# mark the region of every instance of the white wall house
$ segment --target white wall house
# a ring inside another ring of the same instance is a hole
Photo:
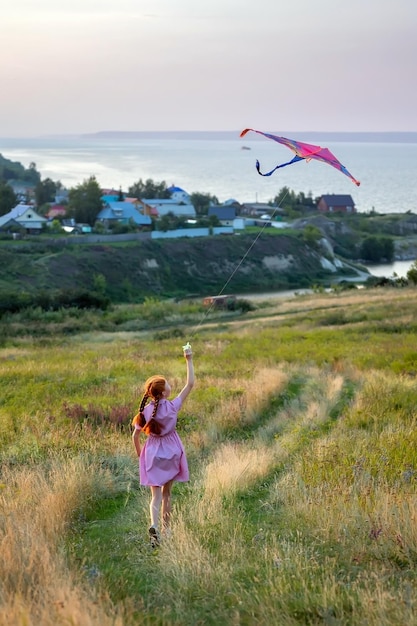
[[[49,221],[35,212],[33,205],[19,204],[8,213],[0,217],[0,225],[9,221],[12,220],[17,223],[20,227],[25,229],[29,232],[36,232],[41,231],[43,227]]]
[[[174,185],[173,185],[167,189],[170,194],[170,198],[177,203],[182,203],[191,204],[190,196],[186,191],[181,188]]]
[[[196,214],[194,206],[190,203],[179,202],[174,199],[147,199],[143,201],[143,202],[157,212],[158,217],[161,217],[171,212],[172,213],[177,216],[181,216],[191,218],[195,218]]]

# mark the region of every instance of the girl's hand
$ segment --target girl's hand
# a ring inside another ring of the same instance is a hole
[[[192,351],[191,346],[189,342],[187,342],[187,344],[183,346],[183,351],[185,358],[193,357],[192,356]]]

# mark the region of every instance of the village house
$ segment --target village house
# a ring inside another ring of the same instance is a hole
[[[0,232],[5,233],[16,233],[23,230],[21,226],[14,218],[10,217],[10,213],[0,216]]]
[[[170,199],[179,203],[191,204],[191,200],[190,195],[186,191],[179,187],[174,185],[171,185],[167,190],[170,194]]]
[[[147,199],[139,202],[147,206],[146,213],[156,215],[156,217],[161,217],[170,213],[171,213],[178,217],[195,218],[196,216],[196,212],[194,206],[190,203],[178,202],[174,199],[156,199]]]
[[[118,223],[127,225],[132,222],[137,227],[150,226],[152,222],[149,215],[144,215],[134,203],[122,201],[107,201],[102,210],[98,213],[96,222],[103,224],[107,229],[111,223]]]
[[[144,215],[146,215],[154,218],[157,219],[159,215],[156,207],[155,206],[151,206],[147,204],[147,201],[143,200],[137,200],[136,202],[136,206],[139,211]]]
[[[236,215],[236,208],[231,205],[211,205],[208,209],[208,217],[212,216],[216,216],[222,226],[233,226]]]
[[[44,216],[50,220],[64,218],[66,214],[67,210],[67,206],[66,205],[56,204],[52,204],[47,211]]]
[[[258,217],[266,214],[270,216],[274,216],[279,215],[283,213],[282,209],[276,205],[272,205],[268,203],[258,202],[246,202],[241,205],[241,214],[248,216]]]
[[[37,214],[32,205],[19,204],[6,214],[0,217],[0,229],[9,232],[17,227],[24,230],[29,234],[35,234],[41,232],[47,223],[47,219]]]
[[[170,198],[144,198],[139,199],[132,197],[124,197],[124,201],[120,201],[120,195],[124,193],[109,189],[103,190],[102,200],[104,204],[104,209],[99,214],[98,219],[99,221],[116,219],[123,223],[128,223],[131,216],[136,224],[140,220],[140,225],[152,223],[148,218],[152,217],[156,219],[171,213],[178,217],[195,218],[196,214],[195,209],[191,202],[190,195],[185,191],[179,187],[173,185],[167,189],[170,194]],[[140,217],[138,217],[132,210],[132,205]]]
[[[355,213],[356,211],[354,202],[351,195],[344,195],[330,194],[328,195],[322,195],[319,199],[317,203],[317,208],[319,212],[326,213],[332,213],[336,212],[349,213]]]
[[[184,217],[190,219],[196,219],[196,212],[189,194],[181,188],[174,185],[171,185],[167,190],[170,194],[170,198],[151,198],[141,199],[142,209],[143,213],[147,215],[151,215],[157,218],[171,213],[177,217]]]

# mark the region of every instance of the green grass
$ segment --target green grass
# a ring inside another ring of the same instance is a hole
[[[72,323],[71,311],[53,328],[51,319],[36,319],[40,333],[14,335],[9,331],[17,319],[4,319],[4,341],[0,353],[0,424],[1,458],[0,495],[5,520],[0,529],[3,552],[0,564],[5,575],[0,608],[0,624],[45,624],[159,624],[163,625],[226,624],[323,624],[392,626],[415,623],[417,546],[415,510],[417,499],[416,364],[414,315],[417,291],[376,291],[317,295],[263,304],[245,315],[216,314],[199,323],[200,310],[173,304],[163,322],[158,318],[159,302],[147,301],[147,331],[119,331],[140,309],[135,305],[113,309],[111,326],[95,330],[107,314],[86,314],[93,327],[67,335],[61,324]],[[129,424],[138,404],[144,379],[161,371],[178,391],[184,383],[185,369],[178,328],[193,345],[197,382],[180,415],[179,430],[187,451],[191,476],[190,483],[174,485],[173,535],[154,552],[147,543],[149,491],[139,486]]]

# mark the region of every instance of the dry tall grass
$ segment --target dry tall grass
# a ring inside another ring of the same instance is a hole
[[[242,624],[338,624],[384,626],[415,623],[414,612],[417,599],[412,580],[405,571],[413,566],[417,552],[415,523],[417,496],[403,491],[396,492],[386,484],[370,486],[368,482],[354,484],[342,477],[334,487],[316,476],[314,467],[306,467],[316,453],[321,463],[330,464],[335,442],[345,424],[343,418],[330,435],[321,430],[341,396],[345,380],[343,376],[311,367],[303,371],[307,381],[303,392],[276,415],[270,415],[270,422],[285,419],[286,433],[268,440],[261,436],[262,426],[249,441],[226,441],[218,445],[211,458],[204,465],[193,492],[175,518],[172,539],[161,546],[160,601],[168,612],[168,605],[176,616],[187,610],[189,623],[202,618],[195,606],[195,597],[212,598],[209,624],[219,615],[219,623]],[[259,515],[275,520],[276,526],[261,527],[249,525],[243,510],[229,507],[236,494],[249,494],[252,488],[267,481],[274,467],[284,468],[258,503]],[[375,372],[362,375],[363,391],[347,410],[353,413],[373,387]],[[242,401],[255,398],[259,379],[255,376],[246,386]],[[263,410],[263,396],[250,405],[251,415]],[[305,437],[311,437],[308,455],[302,445]],[[356,432],[350,446],[358,445],[360,436]]]
[[[253,351],[253,361],[242,363],[236,356],[245,341],[228,331],[209,341],[201,363],[196,356],[197,385],[184,408],[184,427],[181,434],[193,463],[190,485],[175,488],[171,536],[153,553],[146,542],[149,492],[141,489],[136,499],[126,490],[126,507],[104,521],[97,518],[93,529],[107,531],[102,547],[88,537],[89,525],[84,525],[83,545],[93,559],[103,557],[103,574],[90,581],[81,564],[67,558],[66,541],[81,541],[81,536],[68,532],[81,509],[119,493],[116,482],[122,473],[126,482],[137,478],[129,433],[72,422],[62,416],[63,390],[73,402],[120,402],[138,392],[138,382],[151,373],[163,370],[178,389],[183,382],[184,364],[177,356],[167,357],[173,342],[132,342],[93,338],[80,357],[79,336],[62,349],[59,358],[50,355],[52,366],[33,364],[42,357],[36,349],[8,349],[5,354],[13,357],[10,371],[4,366],[4,376],[27,378],[33,406],[39,405],[39,418],[30,430],[20,429],[27,446],[43,443],[42,456],[23,455],[26,466],[13,465],[12,429],[23,403],[17,401],[0,415],[1,434],[12,459],[2,469],[0,492],[1,513],[0,530],[0,624],[9,626],[114,625],[159,624],[164,626],[200,624],[265,625],[411,626],[416,623],[417,596],[414,570],[417,562],[416,506],[417,436],[413,345],[397,351],[400,368],[407,359],[407,375],[398,376],[385,365],[400,342],[396,334],[387,331],[374,348],[385,356],[379,372],[363,367],[357,370],[349,359],[350,349],[372,358],[372,349],[365,333],[363,346],[349,344],[350,336],[337,328],[331,338],[347,350],[336,351],[320,366],[314,364],[315,345],[305,316],[300,334],[291,345],[300,351],[288,364],[265,347],[275,331],[265,334],[262,352]],[[363,319],[368,312],[366,302],[383,307],[384,293],[309,299],[312,308],[363,306]],[[407,295],[399,295],[398,321],[407,320]],[[117,524],[131,517],[128,532],[118,532]],[[48,433],[41,415],[52,415]],[[279,306],[289,315],[294,301]],[[123,596],[125,578],[129,578],[129,591]],[[409,341],[408,333],[397,333],[403,342]],[[117,579],[117,597],[109,581]],[[251,348],[249,322],[245,337]],[[123,468],[117,466],[117,455],[123,458]],[[312,343],[303,353],[305,337]],[[53,397],[51,379],[57,380]],[[64,448],[73,459],[64,459]]]
[[[66,560],[64,547],[65,535],[77,511],[99,492],[106,493],[112,490],[112,479],[108,473],[102,472],[98,476],[96,468],[79,458],[66,461],[52,460],[49,467],[13,468],[3,470],[0,497],[2,515],[0,530],[0,577],[1,581],[0,624],[7,626],[54,626],[76,624],[82,626],[123,624],[123,619],[107,597],[97,597],[93,587],[86,586],[80,579],[77,573],[72,572]]]

